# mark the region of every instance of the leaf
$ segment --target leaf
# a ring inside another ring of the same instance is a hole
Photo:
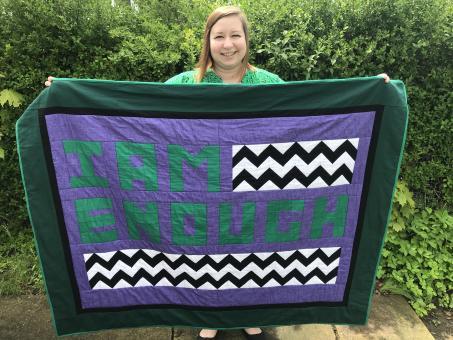
[[[23,95],[13,90],[7,89],[5,89],[0,92],[0,105],[3,106],[7,103],[12,106],[15,107],[19,107],[22,103],[24,100]]]
[[[395,222],[391,224],[392,227],[395,232],[399,232],[405,228],[404,223]]]
[[[393,281],[392,280],[388,280],[386,281],[385,281],[380,290],[383,292],[388,292],[394,294],[402,295],[408,299],[413,299],[413,297],[410,293],[409,290],[404,288]]]

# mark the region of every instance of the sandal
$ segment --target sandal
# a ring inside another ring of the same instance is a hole
[[[246,339],[251,340],[265,340],[267,339],[264,331],[262,330],[261,329],[261,333],[255,334],[249,334],[244,330],[246,329],[242,329],[243,332],[246,338]]]
[[[203,337],[199,334],[198,333],[197,340],[212,340],[216,339],[217,336],[219,332],[218,330],[214,337]]]

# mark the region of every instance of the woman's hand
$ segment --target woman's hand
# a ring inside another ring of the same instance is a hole
[[[382,77],[383,78],[385,83],[389,83],[390,82],[390,78],[386,73],[382,73],[377,75],[378,77]]]
[[[44,84],[48,87],[51,86],[52,82],[54,78],[53,76],[49,76],[47,80]]]

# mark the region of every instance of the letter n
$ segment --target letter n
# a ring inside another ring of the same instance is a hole
[[[135,239],[136,240],[141,239],[140,230],[141,230],[146,234],[150,241],[160,243],[160,232],[158,218],[158,209],[156,203],[147,203],[144,210],[139,207],[133,202],[128,201],[124,201],[123,205],[125,212],[129,235],[131,239]]]

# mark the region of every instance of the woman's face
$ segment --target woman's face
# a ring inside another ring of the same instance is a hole
[[[243,58],[245,57],[246,51],[246,40],[241,20],[237,15],[230,15],[219,20],[212,26],[210,34],[210,51],[216,70],[232,70],[241,68]]]

